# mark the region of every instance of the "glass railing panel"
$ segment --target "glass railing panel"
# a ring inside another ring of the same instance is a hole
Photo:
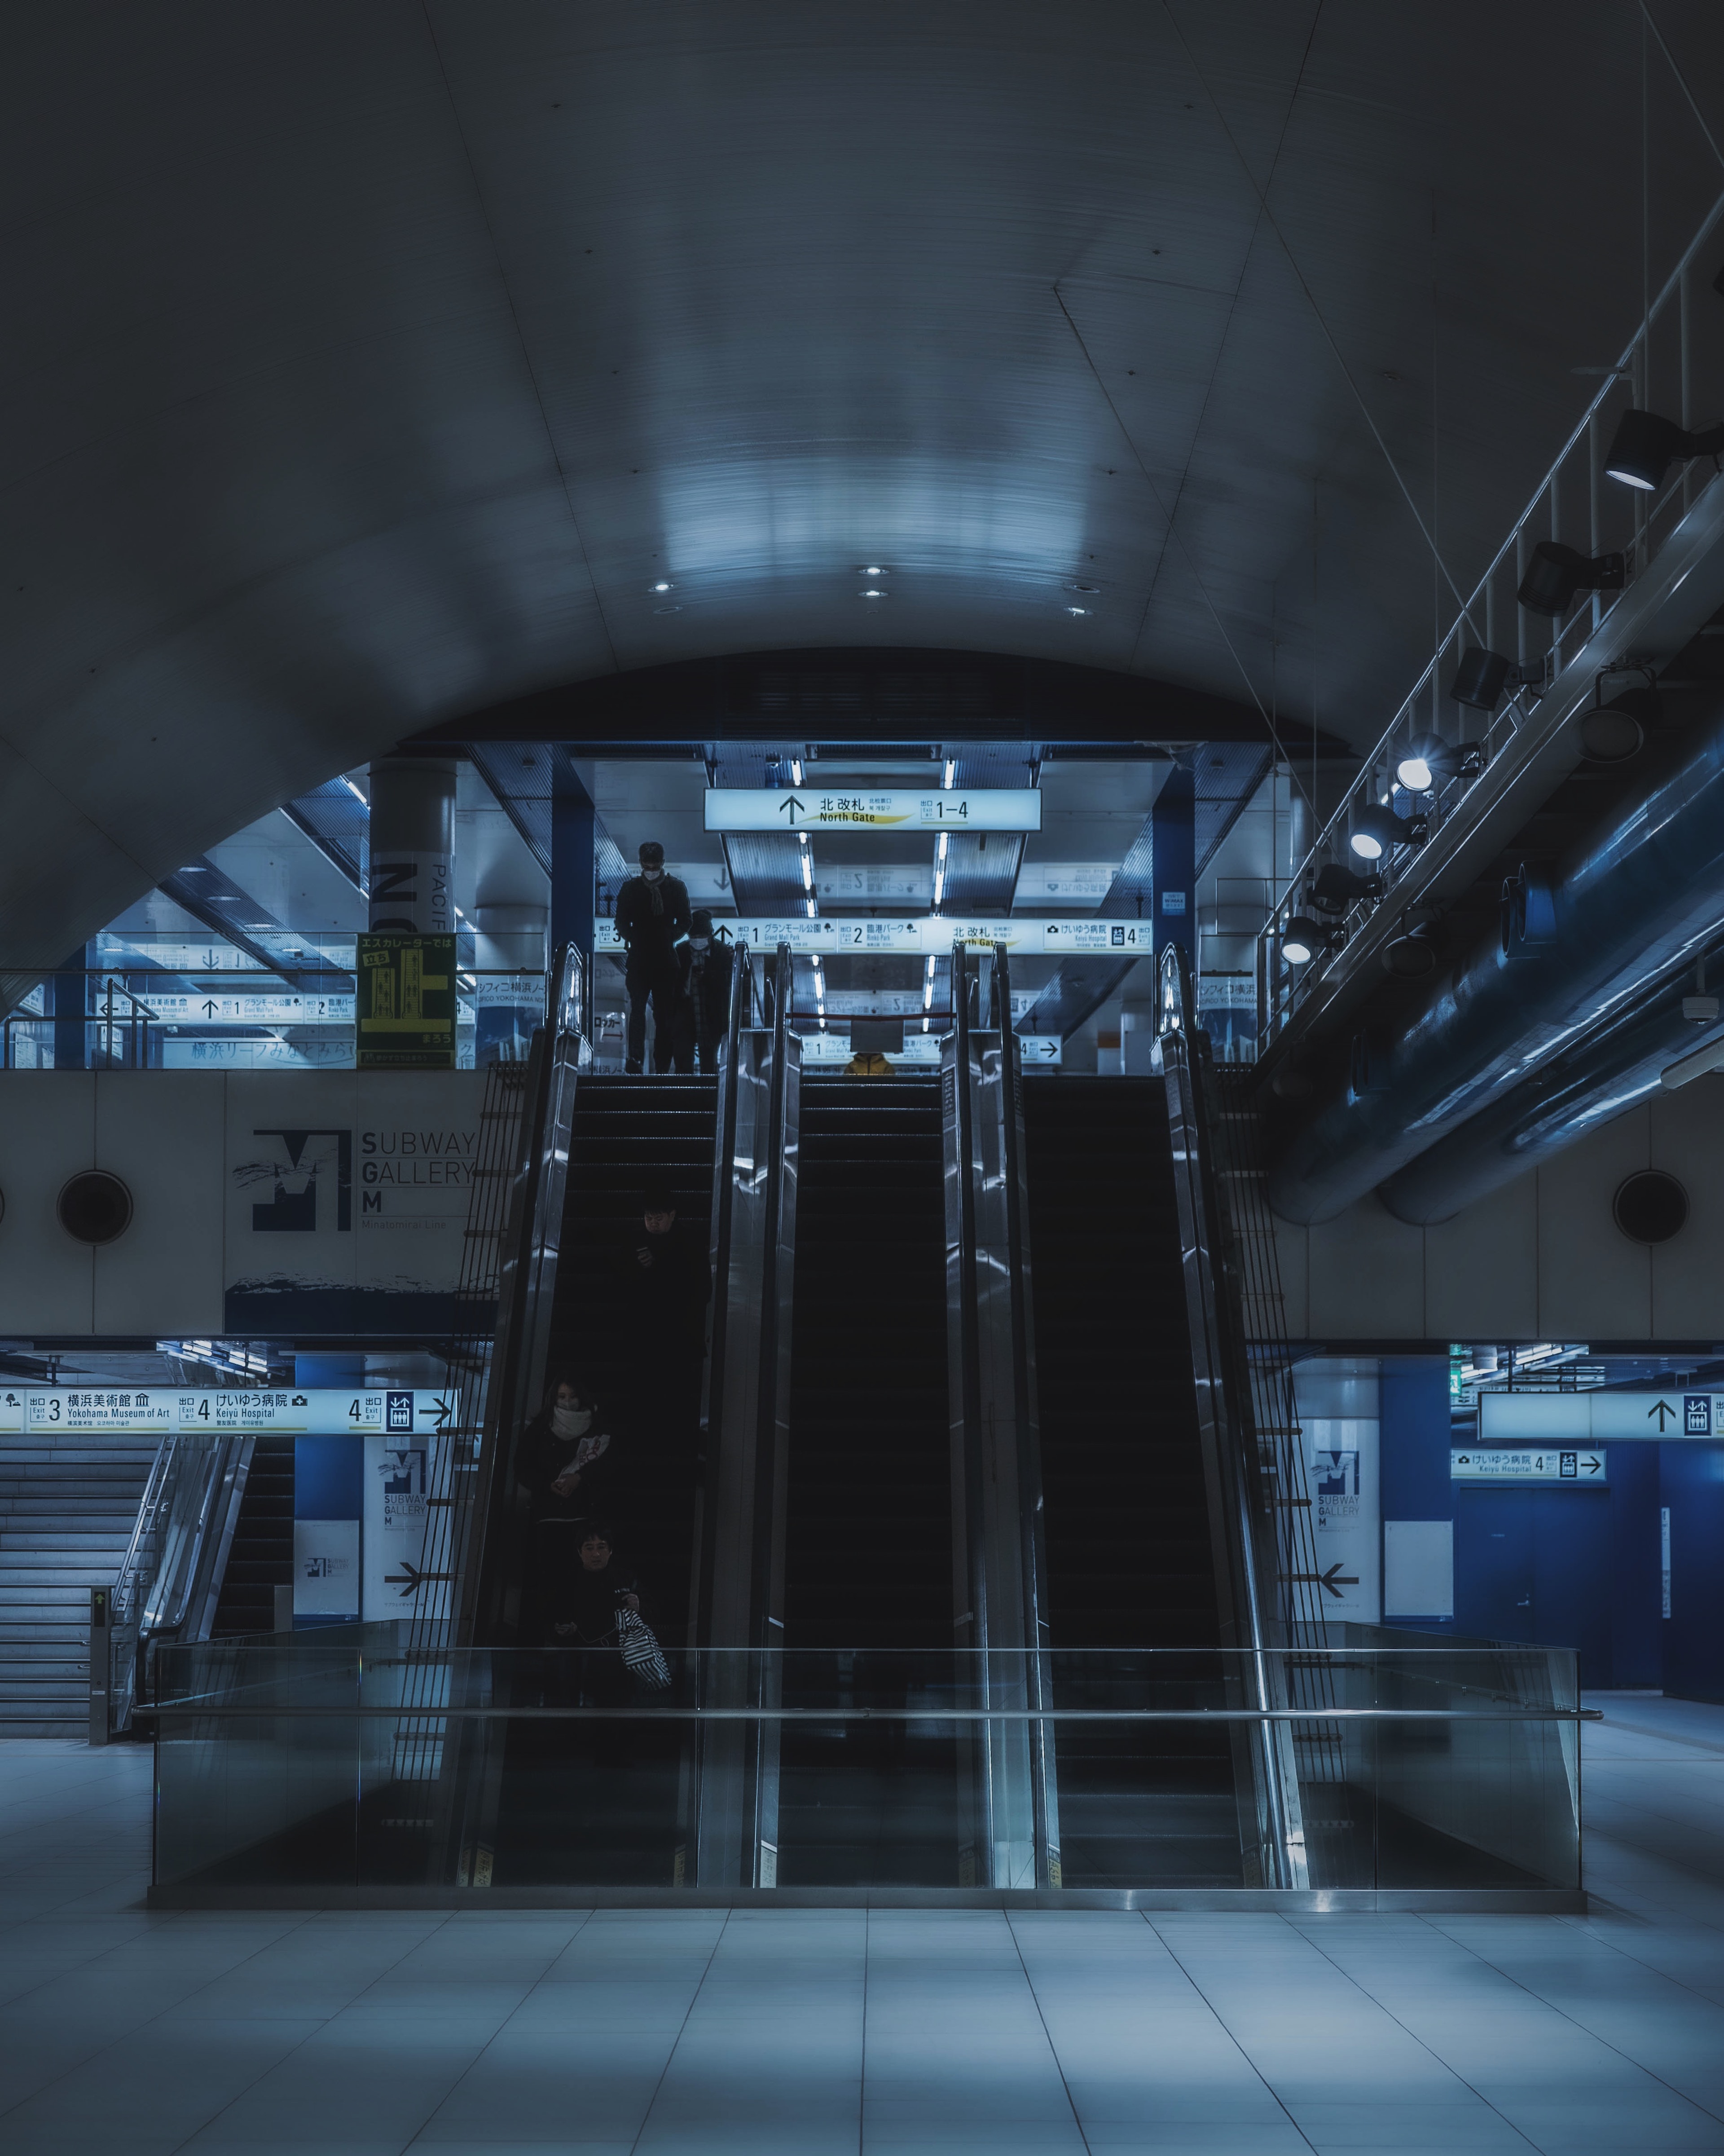
[[[894,1650],[665,1654],[663,1682],[629,1672],[612,1650],[447,1650],[397,1625],[165,1649],[158,1659],[158,1883],[692,1887],[717,1881],[710,1820],[728,1775],[741,1810],[769,1821],[773,1855],[767,1882],[788,1888],[959,1887],[986,1880],[988,1751],[1031,1722],[1029,1657]],[[1578,1888],[1579,1876],[1578,1712],[1572,1653],[1483,1643],[1439,1643],[1350,1626],[1342,1645],[1277,1649],[1275,1681],[1265,1688],[1244,1655],[1222,1650],[1056,1652],[1041,1658],[1041,1697],[1056,1732],[1064,1886],[1240,1885],[1241,1815],[1229,1784],[1213,1773],[1262,1727],[1261,1697],[1291,1730],[1311,1887],[1320,1888]]]

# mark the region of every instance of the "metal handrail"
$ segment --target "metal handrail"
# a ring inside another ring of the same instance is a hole
[[[1676,303],[1680,425],[1692,427],[1690,301],[1695,263],[1724,217],[1724,194],[1715,201],[1623,350],[1572,430],[1383,732],[1288,883],[1260,936],[1260,1052],[1304,1002],[1326,966],[1317,957],[1287,981],[1275,981],[1274,946],[1289,916],[1302,907],[1305,883],[1325,861],[1344,858],[1347,829],[1357,809],[1389,797],[1399,756],[1415,733],[1444,733],[1441,675],[1450,654],[1459,657],[1467,639],[1495,649],[1496,582],[1511,562],[1517,587],[1532,542],[1562,537],[1562,482],[1565,472],[1584,453],[1586,531],[1582,551],[1594,557],[1608,546],[1601,518],[1602,414],[1624,383],[1637,403],[1650,403],[1653,331]],[[1552,623],[1551,645],[1530,669],[1526,613],[1519,614],[1516,649],[1519,680],[1475,741],[1458,741],[1477,761],[1435,788],[1419,805],[1429,834],[1460,812],[1495,761],[1515,741],[1535,704],[1619,603],[1684,516],[1696,495],[1691,468],[1686,462],[1655,499],[1639,492],[1614,505],[1631,528],[1609,537],[1609,547],[1626,557],[1623,590],[1591,594],[1590,603]],[[1412,849],[1402,846],[1376,864],[1383,896],[1361,903],[1369,907],[1393,903],[1393,892],[1412,866]],[[1542,511],[1548,513],[1548,529],[1528,537]]]
[[[1273,1652],[1281,1643],[1273,1455],[1267,1455],[1256,1425],[1239,1284],[1229,1248],[1231,1230],[1216,1158],[1215,1078],[1208,1035],[1195,1023],[1196,1006],[1187,956],[1178,944],[1168,944],[1161,957],[1159,1046],[1165,1079],[1198,1411],[1215,1547],[1233,1644],[1242,1648],[1243,1707],[1260,1716],[1284,1707],[1283,1673]],[[1249,1762],[1255,1801],[1256,1854],[1268,1886],[1304,1886],[1307,1875],[1297,1774],[1290,1745],[1264,1733],[1251,1748]]]

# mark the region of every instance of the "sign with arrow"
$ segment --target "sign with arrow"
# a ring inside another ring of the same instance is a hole
[[[848,787],[828,790],[806,785],[796,789],[710,788],[705,794],[705,829],[721,833],[770,830],[819,830],[824,832],[915,831],[1040,831],[1042,798],[1039,789],[863,789]]]
[[[1342,1560],[1337,1560],[1321,1573],[1282,1574],[1283,1580],[1290,1584],[1315,1584],[1337,1599],[1344,1599],[1343,1589],[1359,1585],[1359,1576],[1343,1573],[1341,1569]]]
[[[1598,1487],[1608,1485],[1607,1455],[1601,1448],[1589,1447],[1532,1449],[1476,1447],[1451,1449],[1450,1481],[1496,1483],[1558,1483]]]
[[[1483,1391],[1479,1396],[1480,1445],[1515,1446],[1570,1446],[1626,1442],[1724,1440],[1724,1394],[1672,1389],[1619,1391],[1599,1389],[1568,1393]]]
[[[452,1581],[456,1576],[452,1571],[421,1570],[406,1559],[403,1559],[401,1573],[384,1574],[384,1584],[393,1587],[399,1586],[402,1599],[405,1599],[417,1593],[421,1586],[428,1583]]]

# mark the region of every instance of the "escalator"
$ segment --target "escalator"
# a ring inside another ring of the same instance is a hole
[[[1137,1650],[1190,1650],[1188,1656],[1134,1666],[1192,1679],[1213,1665],[1221,1609],[1198,1411],[1165,1090],[1159,1078],[1032,1078],[1024,1088],[1049,1620],[1054,1649]],[[1240,1885],[1241,1860],[1233,1756],[1226,1732],[1178,1722],[1116,1734],[1102,1724],[1062,1724],[1056,1747],[1065,1885]]]
[[[953,1604],[941,1087],[937,1077],[808,1078],[802,1086],[784,1558],[783,1637],[794,1677],[798,1650],[821,1650],[806,1664],[839,1695],[910,1705],[926,1683],[926,1650],[951,1649]],[[956,1775],[950,1732],[927,1737],[885,1719],[799,1727],[786,1733],[781,1761],[779,1882],[785,1885],[954,1884]]]

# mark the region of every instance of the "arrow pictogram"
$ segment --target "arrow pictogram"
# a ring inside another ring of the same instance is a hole
[[[779,804],[781,809],[787,813],[788,824],[793,824],[796,813],[806,813],[804,803],[793,795]]]
[[[1676,1419],[1680,1412],[1667,1401],[1660,1399],[1648,1412],[1648,1420],[1657,1417],[1659,1431],[1661,1435],[1667,1426],[1665,1418]]]
[[[1283,1575],[1284,1579],[1290,1584],[1317,1584],[1338,1599],[1342,1599],[1342,1589],[1360,1584],[1357,1576],[1343,1575],[1341,1571],[1342,1560],[1337,1560],[1326,1572],[1321,1573]]]
[[[439,1432],[444,1428],[454,1411],[452,1404],[440,1396],[434,1396],[433,1406],[418,1408],[417,1411],[420,1416],[430,1416],[434,1418],[434,1430]]]
[[[207,998],[203,1006],[205,1014],[208,1016],[214,1014],[219,1007],[218,1002],[213,998]]]
[[[416,1593],[420,1586],[428,1582],[452,1580],[455,1575],[451,1572],[436,1572],[421,1571],[403,1558],[402,1573],[384,1576],[384,1584],[401,1584],[403,1599]]]

